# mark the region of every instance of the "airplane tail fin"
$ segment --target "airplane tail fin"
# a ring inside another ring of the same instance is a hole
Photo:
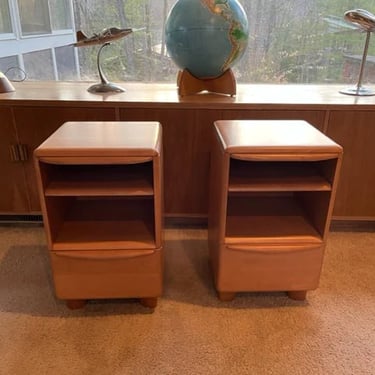
[[[82,40],[87,39],[87,37],[80,29],[76,34],[77,42]]]

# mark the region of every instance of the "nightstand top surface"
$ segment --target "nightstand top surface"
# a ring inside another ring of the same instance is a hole
[[[238,154],[245,153],[291,153],[295,152],[314,153],[341,153],[343,148],[307,122],[302,120],[221,120],[215,122],[215,128],[225,152]]]
[[[35,156],[47,156],[51,157],[66,156],[108,157],[115,156],[154,156],[160,154],[161,126],[158,122],[109,122],[111,121],[89,122],[66,122],[59,128],[35,150]]]

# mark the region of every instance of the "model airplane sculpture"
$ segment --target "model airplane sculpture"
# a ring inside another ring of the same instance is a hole
[[[94,34],[89,37],[80,30],[76,33],[77,38],[77,42],[72,45],[76,47],[81,47],[97,45],[101,45],[97,57],[97,66],[99,74],[100,79],[100,83],[92,85],[88,88],[88,92],[95,93],[124,92],[125,90],[121,87],[108,81],[103,72],[101,67],[100,60],[101,52],[104,47],[110,45],[112,42],[122,38],[132,33],[134,30],[130,28],[121,29],[116,27],[111,27],[103,30],[98,34]]]
[[[95,45],[100,45],[114,41],[122,38],[128,35],[134,31],[130,28],[120,29],[115,27],[111,27],[103,30],[98,34],[93,34],[93,36],[87,37],[80,29],[76,34],[77,38],[77,42],[72,45],[79,47]]]
[[[354,24],[361,29],[367,32],[371,32],[375,31],[375,15],[365,10],[361,9],[357,9],[355,10],[351,10],[347,11],[344,15],[344,18],[349,22]]]
[[[366,10],[360,9],[356,9],[345,12],[344,17],[345,20],[353,24],[361,30],[366,32],[366,39],[360,67],[359,76],[356,86],[346,89],[340,91],[340,93],[351,95],[360,96],[370,96],[375,95],[375,91],[371,89],[362,86],[362,82],[365,63],[366,61],[369,44],[371,33],[375,31],[375,15]]]

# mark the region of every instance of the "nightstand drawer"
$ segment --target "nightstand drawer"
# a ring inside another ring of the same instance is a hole
[[[125,296],[129,298],[134,298],[154,296],[160,296],[162,292],[162,248],[151,250],[130,250],[96,251],[63,251],[51,252],[51,262],[57,297],[63,299],[72,299],[121,298]]]
[[[309,245],[303,244],[304,245],[278,246],[269,246],[245,245],[231,246],[221,245],[218,260],[217,288],[222,291],[261,291],[312,290],[318,287],[320,274],[323,258],[324,246]]]

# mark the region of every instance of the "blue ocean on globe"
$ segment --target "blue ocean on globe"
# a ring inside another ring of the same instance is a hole
[[[243,55],[247,45],[249,32],[247,16],[241,4],[236,0],[178,0],[172,8],[168,16],[165,29],[166,43],[168,54],[179,68],[188,70],[193,76],[202,79],[206,79],[218,77],[235,64]]]

